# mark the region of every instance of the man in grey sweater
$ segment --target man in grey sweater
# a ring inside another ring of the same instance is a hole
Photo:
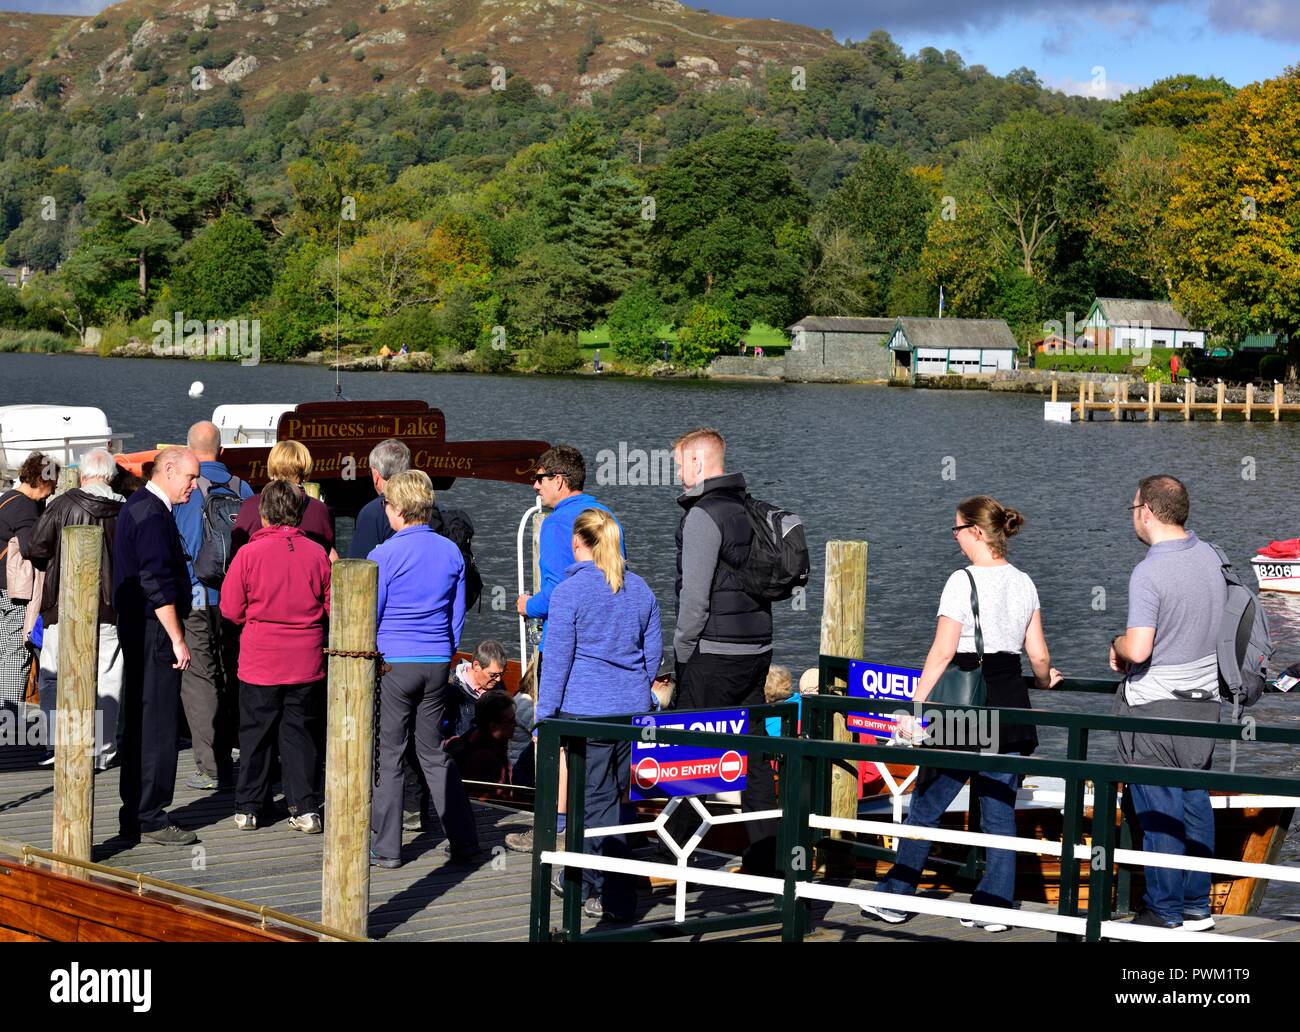
[[[736,708],[765,703],[764,689],[772,653],[772,618],[770,602],[754,598],[743,589],[740,573],[748,559],[753,533],[744,505],[745,481],[741,473],[725,473],[725,441],[717,430],[705,427],[686,432],[674,442],[673,454],[686,490],[677,500],[684,512],[677,531],[677,623],[674,636],[674,650],[677,667],[677,708]],[[776,808],[774,775],[767,759],[751,750],[742,807],[747,813]],[[747,822],[751,844],[744,858],[744,868],[757,874],[775,871],[775,820]],[[762,722],[751,721],[751,733],[762,733]]]

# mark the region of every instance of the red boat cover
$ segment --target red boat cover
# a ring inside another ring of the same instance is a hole
[[[1259,550],[1258,555],[1280,559],[1300,559],[1300,537],[1281,541],[1273,541],[1267,546]]]

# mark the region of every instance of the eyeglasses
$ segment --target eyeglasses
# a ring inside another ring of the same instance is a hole
[[[1139,502],[1139,503],[1131,505],[1127,507],[1130,512],[1137,509],[1144,507],[1147,503],[1143,502]]]
[[[488,672],[486,675],[486,683],[489,684],[499,683],[503,679],[504,671],[500,671],[496,672]]]
[[[963,529],[969,529],[976,525],[970,524],[960,525],[951,527],[951,533],[956,537]]]
[[[543,480],[562,476],[564,474],[557,473],[537,472],[533,474],[533,483],[536,484]]]

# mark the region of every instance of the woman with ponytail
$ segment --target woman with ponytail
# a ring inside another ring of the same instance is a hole
[[[1061,676],[1052,667],[1042,627],[1039,601],[1033,580],[1006,560],[1008,541],[1026,522],[1019,512],[988,496],[975,496],[960,503],[951,532],[971,565],[950,575],[940,599],[937,628],[913,700],[922,705],[951,662],[966,671],[982,664],[989,706],[1032,707],[1021,669],[1021,651],[1028,655],[1037,689],[1050,688]],[[909,803],[908,826],[934,827],[970,777],[973,795],[979,797],[982,829],[987,834],[1015,836],[1014,810],[1020,775],[986,772],[971,774],[922,767]],[[1015,854],[1008,850],[988,849],[984,876],[971,899],[971,903],[1011,908],[1014,898]],[[881,892],[914,893],[932,844],[924,840],[900,839],[895,866],[877,887]],[[979,748],[1004,754],[1030,755],[1038,745],[1033,725],[1002,725],[994,716],[992,741],[978,743]],[[907,920],[912,914],[876,905],[864,905],[863,913],[894,924]],[[1006,924],[962,919],[962,925],[993,931],[1006,931]],[[899,718],[899,734],[910,738],[919,734],[908,715]],[[982,658],[977,649],[975,602],[978,606],[978,621],[983,643]],[[942,742],[950,746],[976,743]]]
[[[642,713],[652,709],[651,685],[663,654],[659,606],[645,581],[625,567],[619,524],[607,511],[587,509],[574,520],[572,543],[575,561],[550,597],[546,652],[536,712],[538,722],[554,716],[575,718]],[[586,757],[585,827],[592,828],[620,825],[620,802],[629,788],[630,742],[588,741]],[[617,920],[631,920],[635,904],[635,886],[630,876],[584,871],[585,914]],[[626,840],[620,835],[585,840],[586,852],[626,856]]]

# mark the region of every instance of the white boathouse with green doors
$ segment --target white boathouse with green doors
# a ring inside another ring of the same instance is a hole
[[[1007,324],[1001,320],[945,318],[898,317],[887,345],[893,357],[893,378],[914,382],[918,376],[977,375],[1016,368],[1018,345]]]

